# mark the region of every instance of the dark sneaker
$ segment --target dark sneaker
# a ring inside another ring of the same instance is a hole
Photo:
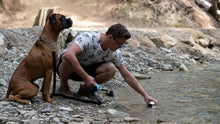
[[[68,96],[72,96],[73,94],[70,90],[69,88],[61,87],[58,89],[58,94],[60,94]]]
[[[85,96],[89,98],[93,98],[93,95],[91,93],[89,88],[83,85],[80,85],[80,87],[78,91],[78,95],[83,96]]]

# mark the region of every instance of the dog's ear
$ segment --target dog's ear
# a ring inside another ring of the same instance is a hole
[[[49,21],[53,22],[55,25],[57,23],[56,18],[56,14],[51,14],[53,15],[48,15],[46,20],[48,20],[49,17]]]

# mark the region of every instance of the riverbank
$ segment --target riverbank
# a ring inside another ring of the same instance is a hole
[[[46,102],[41,99],[41,95],[40,93],[32,100],[32,104],[27,105],[11,102],[5,99],[5,96],[10,78],[15,69],[21,61],[28,53],[31,47],[38,38],[43,27],[34,27],[32,28],[10,29],[0,30],[0,37],[3,42],[1,45],[0,76],[0,91],[1,95],[0,108],[0,122],[4,123],[8,122],[21,123],[26,123],[30,122],[37,123],[75,123],[79,122],[88,123],[109,123],[107,122],[123,123],[132,122],[139,123],[143,122],[137,117],[133,118],[130,114],[120,110],[121,103],[115,103],[114,99],[118,96],[112,97],[107,95],[109,91],[114,91],[115,88],[124,88],[128,86],[121,77],[118,72],[113,79],[104,85],[102,85],[99,94],[104,100],[104,103],[100,106],[71,100],[60,97],[55,97],[55,103],[51,104]],[[121,50],[127,67],[131,71],[138,77],[143,79],[150,78],[145,76],[155,72],[168,71],[189,70],[194,65],[200,65],[206,63],[210,63],[219,60],[220,42],[220,29],[202,29],[180,28],[148,28],[146,29],[131,29],[132,37],[126,45]],[[69,33],[73,36],[77,36],[80,32],[89,30],[74,29],[64,31],[61,37],[61,40],[66,39],[66,37]],[[81,82],[75,82],[69,81],[72,87],[71,91],[76,92]],[[59,41],[59,47],[61,51],[69,45]],[[104,33],[106,29],[88,29],[91,31],[96,31]],[[42,80],[38,80],[35,82],[41,86]],[[157,95],[153,91],[152,96]],[[57,76],[57,82],[59,82],[59,78]]]

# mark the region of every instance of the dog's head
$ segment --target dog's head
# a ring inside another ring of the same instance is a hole
[[[72,26],[72,20],[70,18],[66,18],[64,15],[58,14],[51,14],[53,15],[49,15],[47,19],[47,21],[50,21],[50,23],[53,27],[54,28],[58,29],[59,30],[67,29],[68,28]]]

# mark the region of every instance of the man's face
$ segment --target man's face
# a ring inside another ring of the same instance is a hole
[[[110,43],[111,41],[110,47],[109,47],[111,51],[114,51],[120,48],[126,43],[126,39],[124,38],[115,38],[115,39],[112,37],[110,37]]]

